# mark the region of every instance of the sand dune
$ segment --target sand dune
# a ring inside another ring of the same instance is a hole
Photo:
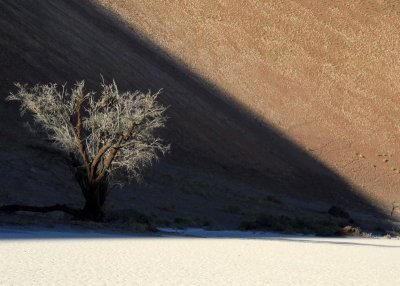
[[[332,204],[342,205],[346,210],[389,214],[393,201],[399,200],[400,172],[397,131],[399,76],[395,63],[399,56],[398,2],[360,1],[350,5],[345,0],[316,5],[313,1],[248,1],[244,10],[241,2],[217,1],[56,1],[17,1],[5,0],[0,2],[0,158],[1,162],[0,193],[1,204],[22,203],[41,205],[56,203],[82,204],[82,198],[62,155],[48,147],[48,143],[26,132],[17,113],[17,106],[4,101],[16,81],[31,83],[55,81],[61,84],[87,78],[88,86],[95,87],[102,74],[117,81],[121,89],[163,90],[162,102],[169,107],[167,128],[162,134],[172,146],[172,153],[146,173],[145,184],[129,186],[124,193],[114,192],[110,198],[110,208],[123,210],[141,208],[171,221],[183,218],[199,225],[210,224],[237,227],[239,223],[265,213],[301,216],[310,211],[313,219],[325,213]]]
[[[286,1],[205,1],[118,1],[98,0],[105,6],[119,15],[145,37],[150,39],[180,61],[226,92],[232,98],[249,108],[329,167],[345,178],[363,196],[374,202],[389,207],[393,200],[399,200],[400,175],[399,128],[397,121],[400,115],[398,107],[400,103],[400,71],[398,65],[400,58],[400,3],[396,1],[306,1],[302,0]]]

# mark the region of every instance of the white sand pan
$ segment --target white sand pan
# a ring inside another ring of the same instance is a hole
[[[173,237],[148,237],[114,233],[101,233],[67,230],[52,230],[51,232],[37,229],[4,229],[0,230],[0,258],[0,285],[394,285],[400,281],[400,241],[396,239],[323,238],[299,236],[286,236],[259,232],[253,239],[250,233],[242,233],[242,238],[235,238],[235,232],[226,232],[221,235],[195,230],[195,234],[187,231],[186,235],[206,236],[207,238],[177,236]]]

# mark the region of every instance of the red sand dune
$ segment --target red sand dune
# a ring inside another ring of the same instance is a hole
[[[164,89],[162,101],[170,107],[168,129],[162,133],[173,146],[172,154],[151,172],[153,180],[138,188],[147,192],[135,193],[134,204],[153,207],[161,202],[170,203],[187,212],[212,213],[228,202],[233,202],[246,208],[248,195],[260,196],[264,193],[310,202],[319,202],[357,208],[378,207],[385,213],[390,212],[392,201],[399,201],[400,167],[399,138],[400,66],[400,3],[396,1],[242,1],[98,1],[1,1],[0,6],[0,98],[6,97],[14,82],[71,82],[85,78],[92,88],[98,80],[100,73],[117,81],[123,89]],[[0,190],[5,202],[22,201],[34,191],[40,192],[32,200],[40,202],[40,197],[60,201],[59,194],[76,187],[69,182],[68,169],[52,155],[44,157],[37,141],[24,131],[15,106],[2,100],[0,104],[1,132],[0,155],[7,178],[2,177]],[[62,198],[73,202],[80,195],[77,191]]]
[[[299,145],[355,185],[362,195],[375,202],[386,203],[399,200],[400,166],[399,142],[400,94],[400,3],[395,1],[233,1],[116,1],[101,0],[102,5],[113,10],[137,30],[215,85],[227,92],[230,96],[256,113]]]

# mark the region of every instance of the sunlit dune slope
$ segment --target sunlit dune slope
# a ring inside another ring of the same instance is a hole
[[[227,1],[114,1],[100,0],[99,2],[119,15],[146,38],[151,39],[172,57],[180,61],[215,85],[227,92],[231,98],[249,108],[305,149],[354,184],[364,196],[372,200],[386,203],[399,199],[400,176],[399,127],[400,109],[400,3],[396,1]]]

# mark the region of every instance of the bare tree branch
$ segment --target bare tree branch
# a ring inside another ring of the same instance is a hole
[[[112,142],[110,141],[108,141],[105,145],[100,148],[97,154],[94,158],[91,164],[91,169],[90,173],[93,175],[95,175],[96,174],[96,170],[99,163],[104,154],[107,152],[112,145]]]
[[[91,177],[90,166],[88,155],[86,151],[86,149],[82,141],[81,135],[82,133],[82,116],[81,111],[83,103],[89,98],[88,95],[79,100],[75,108],[75,112],[77,116],[77,122],[75,128],[74,128],[76,136],[76,141],[78,148],[83,160],[86,170],[90,177]]]
[[[17,83],[18,92],[10,95],[7,99],[21,102],[20,110],[22,115],[28,111],[32,114],[37,127],[46,133],[59,149],[75,156],[85,169],[88,182],[98,183],[106,177],[116,184],[122,184],[127,179],[140,179],[140,170],[158,158],[158,154],[163,154],[168,151],[169,146],[164,144],[161,139],[154,136],[154,130],[164,126],[166,119],[164,115],[165,107],[157,103],[157,97],[160,93],[124,92],[120,92],[115,82],[108,85],[103,82],[101,85],[102,89],[98,96],[93,92],[84,93],[84,81],[76,83],[74,87],[69,91],[63,85],[60,91],[56,84],[36,85],[32,89]],[[126,177],[120,177],[123,173]]]

